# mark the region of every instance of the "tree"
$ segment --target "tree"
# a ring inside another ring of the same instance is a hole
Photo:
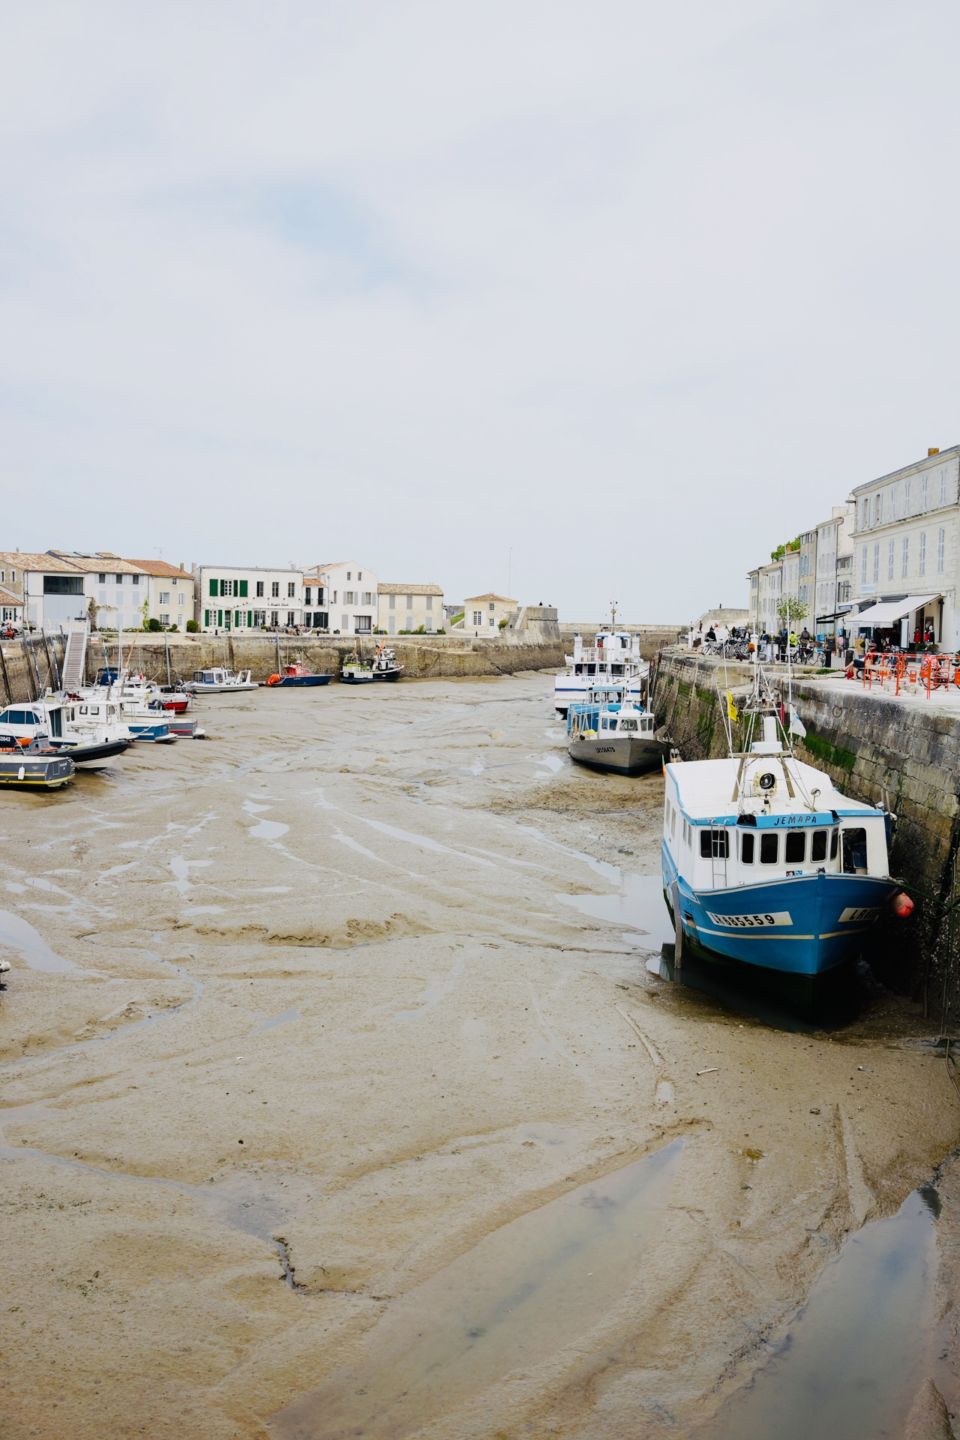
[[[798,551],[801,547],[801,537],[799,535],[792,540],[780,545],[770,553],[771,562],[782,560],[787,552],[793,552]]]
[[[97,619],[100,607],[92,597],[88,600],[87,613],[91,631],[97,630]]]
[[[192,634],[200,632],[200,624],[194,619],[188,619],[185,626],[185,631]]]
[[[777,615],[785,626],[788,622],[791,626],[804,620],[808,613],[808,606],[794,597],[786,597],[779,602],[777,608]]]

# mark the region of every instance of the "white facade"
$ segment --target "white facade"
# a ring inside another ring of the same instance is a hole
[[[850,565],[845,563],[852,554],[853,544],[851,536],[854,514],[854,505],[833,506],[830,519],[820,523],[817,528],[815,604],[812,611],[813,627],[818,634],[826,635],[835,634],[837,615],[850,606]]]
[[[381,582],[378,593],[378,628],[391,636],[402,631],[414,632],[422,628],[428,634],[445,627],[444,599],[442,587],[434,584],[408,584],[388,582]]]
[[[201,630],[208,632],[299,627],[303,625],[304,605],[303,571],[299,569],[202,565],[194,569],[196,614]]]
[[[783,561],[777,561],[758,568],[758,579],[757,629],[761,633],[774,633],[778,631],[781,623],[777,611],[783,592]]]
[[[148,602],[148,578],[138,566],[111,552],[90,553],[53,551],[51,553],[81,574],[85,599],[84,614],[95,620],[96,627],[102,630],[138,630],[143,628]]]
[[[324,563],[315,567],[311,574],[319,577],[323,584],[330,632],[343,635],[358,635],[371,634],[377,625],[378,597],[378,581],[374,572],[360,562],[348,561]]]
[[[74,565],[50,554],[14,551],[0,553],[0,583],[23,602],[23,623],[26,628],[57,630],[64,624],[85,616],[87,604],[84,575]]]
[[[185,631],[188,622],[195,619],[195,584],[193,575],[179,567],[160,561],[152,561],[148,559],[129,559],[129,563],[140,568],[144,576],[143,584],[146,588],[146,619],[158,621],[165,629],[175,628],[181,633]]]
[[[514,599],[489,592],[478,596],[468,597],[464,600],[464,616],[462,624],[464,630],[477,636],[498,635],[501,621],[508,621],[518,608],[518,602]]]
[[[932,621],[937,642],[945,649],[956,650],[960,644],[960,614],[957,601],[960,572],[960,447],[950,448],[854,489],[851,499],[855,505],[853,596],[859,610],[879,601],[897,601],[904,598],[935,596],[928,604],[906,614],[899,623],[901,644],[908,643],[917,627]]]

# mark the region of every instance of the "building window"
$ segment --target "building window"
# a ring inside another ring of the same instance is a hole
[[[939,502],[941,506],[946,504],[947,492],[947,482],[946,469],[941,470],[939,488]]]
[[[122,585],[123,579],[123,574],[115,574],[115,582],[117,586]]]
[[[220,585],[220,593],[221,597],[232,597],[235,592],[235,581],[223,579]]]
[[[169,605],[170,601],[170,592],[160,592],[159,597],[159,603],[162,605]]]
[[[138,586],[140,581],[140,575],[135,574],[131,577],[131,581],[134,586]]]
[[[257,598],[263,598],[264,594],[264,581],[257,581],[255,584],[255,593]]]
[[[873,549],[873,563],[872,567],[873,581],[876,584],[879,580],[880,556],[880,547],[879,542],[875,542]]]
[[[106,584],[106,573],[98,573],[98,582],[101,586]]]
[[[178,606],[183,607],[185,604],[185,593],[181,591],[178,595]]]
[[[883,491],[877,493],[876,502],[876,514],[878,523],[882,523],[883,517]]]
[[[358,571],[357,573],[357,577],[358,581],[362,581],[363,576],[362,571]]]
[[[495,609],[495,602],[489,602],[489,606],[488,607],[492,613]]]
[[[893,580],[895,571],[895,539],[890,539],[888,543],[887,570],[887,576],[888,580]]]
[[[938,531],[937,552],[937,569],[938,573],[943,573],[945,560],[945,530],[942,526]]]
[[[356,593],[350,590],[344,592],[344,604],[351,605],[356,603]]]
[[[904,483],[904,514],[909,515],[912,511],[911,499],[912,491],[912,480],[908,477]]]
[[[160,623],[165,626],[169,626],[170,622],[170,617],[168,613],[161,613],[159,616]]]
[[[363,592],[361,603],[365,606],[370,606],[373,602],[373,596],[372,592]]]
[[[428,611],[433,609],[433,596],[428,594],[425,598],[425,607]]]
[[[287,622],[286,622],[288,626],[294,626],[296,621],[296,617],[295,612],[291,610],[287,612]]]
[[[360,634],[371,634],[372,622],[370,615],[357,615],[354,617],[355,625],[355,633]]]
[[[389,597],[389,610],[395,610],[396,606],[396,595],[391,593]]]
[[[864,544],[861,548],[861,582],[864,586],[867,581],[867,548]]]
[[[348,582],[352,581],[352,572],[347,572],[347,577]]]
[[[271,598],[279,598],[279,581],[275,581],[271,583]]]
[[[290,599],[295,598],[296,590],[296,586],[295,582],[288,582],[287,587],[287,598]]]
[[[903,536],[901,544],[901,578],[907,577],[909,568],[909,536]]]
[[[926,511],[928,503],[928,477],[925,473],[920,480],[920,511]]]
[[[926,532],[922,531],[919,537],[918,564],[918,573],[923,576],[926,572]]]
[[[483,616],[481,611],[473,611],[473,623],[476,627],[482,624]]]

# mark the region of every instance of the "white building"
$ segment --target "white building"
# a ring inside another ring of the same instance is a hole
[[[185,631],[188,622],[195,619],[195,587],[193,575],[182,568],[158,559],[132,559],[128,558],[128,563],[139,568],[145,578],[147,608],[146,619],[158,621],[165,629],[174,628],[181,632]]]
[[[378,583],[376,575],[367,567],[355,561],[329,562],[315,566],[310,572],[323,591],[330,632],[343,635],[370,635],[377,625],[378,595]]]
[[[402,631],[414,632],[422,628],[428,634],[445,627],[443,588],[434,584],[406,584],[381,581],[378,591],[378,629],[392,635]]]
[[[850,628],[892,632],[894,640],[907,645],[917,631],[932,623],[936,642],[944,649],[955,651],[960,645],[960,612],[958,608],[958,579],[960,575],[960,445],[945,451],[931,450],[924,459],[855,488],[850,499],[855,505],[853,597],[860,613],[851,619]]]
[[[783,595],[783,561],[775,561],[758,568],[758,587],[757,628],[759,633],[775,634],[782,625],[777,611]]]
[[[316,630],[322,633],[328,633],[330,628],[325,577],[315,572],[304,573],[304,624],[306,628]]]
[[[301,569],[216,565],[194,566],[196,617],[202,631],[229,631],[261,628],[272,629],[303,626],[304,592],[303,573]]]
[[[835,635],[837,620],[851,607],[849,558],[853,549],[851,534],[853,526],[854,505],[846,505],[832,507],[830,519],[819,523],[816,529],[816,559],[815,588],[812,627],[818,635]]]
[[[24,627],[54,631],[67,621],[85,618],[87,611],[87,600],[83,573],[75,566],[48,553],[14,552],[0,552],[0,583],[18,599],[23,608]]]
[[[464,598],[464,615],[462,626],[465,631],[478,636],[498,633],[501,621],[508,621],[518,608],[519,601],[491,592],[485,594]]]
[[[50,550],[49,554],[67,563],[82,576],[83,592],[86,598],[84,612],[100,630],[137,630],[143,628],[148,606],[148,578],[138,565],[110,552],[81,553]]]

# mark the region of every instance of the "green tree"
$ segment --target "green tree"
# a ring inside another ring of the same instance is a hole
[[[806,604],[793,597],[788,597],[781,600],[777,607],[777,614],[783,624],[792,626],[804,620],[809,612]]]

